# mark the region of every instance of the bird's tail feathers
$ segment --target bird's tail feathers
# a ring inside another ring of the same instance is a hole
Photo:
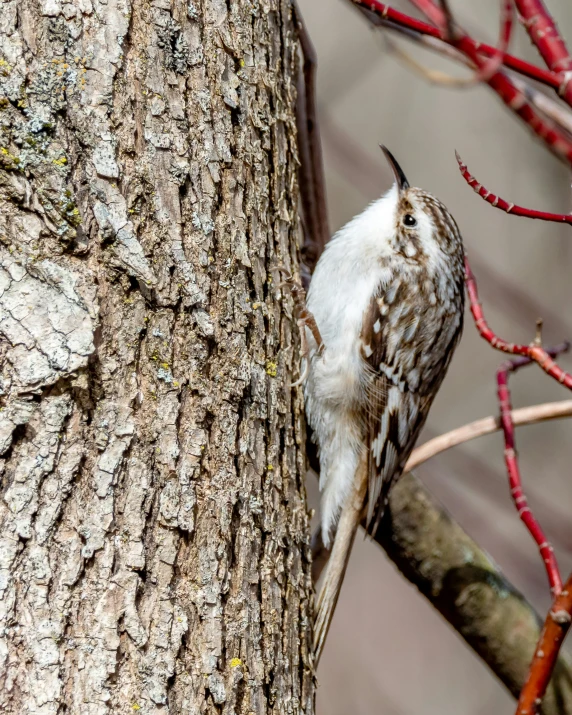
[[[354,480],[360,461],[360,456],[352,443],[348,442],[347,444],[343,444],[336,450],[337,458],[336,463],[330,464],[324,461],[321,465],[320,488],[322,492],[321,509],[322,540],[326,548],[330,548],[332,535],[344,504],[348,502],[354,489]]]
[[[393,473],[390,478],[383,481],[379,490],[377,501],[372,508],[368,508],[368,512],[366,520],[365,531],[365,536],[373,539],[377,531],[387,508],[389,501],[389,495],[393,486],[402,473],[400,469]]]
[[[366,459],[362,459],[359,465],[354,485],[343,506],[331,554],[327,565],[323,583],[318,600],[316,618],[314,624],[314,663],[316,668],[322,652],[335,609],[342,584],[357,529],[361,519],[367,486],[367,476]]]

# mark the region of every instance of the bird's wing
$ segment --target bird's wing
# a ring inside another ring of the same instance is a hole
[[[413,337],[411,327],[417,319],[414,310],[408,315],[403,312],[387,311],[382,292],[373,297],[363,319],[361,335],[361,354],[368,367],[369,378],[366,389],[367,395],[367,413],[365,421],[365,432],[368,454],[368,496],[367,527],[373,534],[376,530],[386,505],[391,486],[399,476],[424,422],[428,408],[427,401],[417,392],[412,390],[402,369],[403,350]],[[405,300],[401,305],[408,305]]]

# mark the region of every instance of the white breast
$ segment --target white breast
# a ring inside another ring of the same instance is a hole
[[[397,200],[397,192],[394,186],[385,196],[373,203],[361,214],[356,217],[340,230],[328,244],[318,263],[312,279],[307,301],[309,310],[313,313],[328,351],[332,357],[339,357],[349,362],[353,368],[357,368],[359,355],[357,346],[363,315],[378,285],[387,283],[390,278],[390,269],[383,267],[380,259],[390,254],[389,240],[393,233]]]
[[[350,486],[363,445],[361,425],[356,418],[356,413],[365,401],[365,364],[359,352],[359,339],[364,314],[378,286],[390,281],[391,269],[382,266],[383,255],[390,255],[389,239],[393,233],[397,200],[397,191],[393,189],[387,195],[374,203],[348,224],[331,240],[319,261],[312,279],[307,304],[315,318],[325,346],[323,354],[312,360],[305,390],[307,416],[320,448],[323,536],[326,541]],[[310,345],[316,347],[313,339],[307,330]]]

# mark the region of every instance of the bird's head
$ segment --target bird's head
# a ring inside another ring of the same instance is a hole
[[[461,236],[456,222],[443,203],[427,192],[419,188],[411,187],[401,167],[393,155],[384,145],[380,146],[392,169],[396,181],[390,193],[394,211],[394,223],[395,249],[407,258],[418,260],[425,256],[429,259],[443,253],[448,254],[457,253],[462,242]]]

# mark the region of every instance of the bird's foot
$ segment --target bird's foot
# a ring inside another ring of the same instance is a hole
[[[318,355],[323,351],[324,345],[317,323],[314,316],[308,309],[306,303],[306,293],[300,282],[291,275],[291,273],[283,266],[281,265],[276,268],[284,279],[278,284],[278,288],[287,287],[291,293],[297,317],[297,323],[300,330],[302,349],[302,357],[308,358],[309,354],[308,346],[305,332],[305,328],[309,329],[316,343]]]

